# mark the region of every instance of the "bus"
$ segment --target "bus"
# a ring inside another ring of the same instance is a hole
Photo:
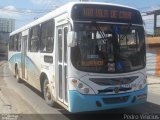
[[[145,34],[143,21],[140,13],[137,9],[130,7],[116,4],[96,2],[72,2],[58,8],[38,19],[14,31],[10,34],[9,49],[9,54],[8,59],[9,63],[9,67],[19,82],[22,80],[25,81],[32,86],[42,92],[45,100],[48,105],[53,106],[57,103],[64,107],[70,112],[75,112],[96,111],[130,106],[145,103],[147,98],[146,52],[145,41]]]

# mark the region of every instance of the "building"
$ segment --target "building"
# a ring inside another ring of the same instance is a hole
[[[3,42],[7,43],[9,39],[9,33],[13,31],[14,29],[15,31],[15,20],[14,19],[4,18],[0,18],[0,43],[5,43]]]
[[[146,15],[154,15],[154,24],[153,22],[154,26],[153,25],[154,29],[154,36],[160,36],[160,25],[158,24],[159,20],[158,19],[159,17],[157,16],[160,16],[160,10],[154,10],[152,11],[146,12]]]
[[[14,19],[4,18],[0,18],[0,61],[1,59],[1,58],[5,56],[6,58],[8,49],[9,33],[12,32],[14,29],[15,31],[15,20]]]
[[[146,16],[150,16],[148,17],[150,21],[149,22],[150,25],[152,22],[153,31],[153,35],[149,34],[151,35],[148,34],[148,36],[146,40],[147,46],[147,53],[146,57],[147,63],[146,65],[147,71],[148,74],[153,75],[160,76],[160,20],[159,22],[160,18],[160,10],[152,10],[154,11],[150,11],[146,12]]]
[[[15,31],[15,20],[13,19],[4,18],[0,18],[0,32],[9,32],[9,33],[13,31],[14,29]]]

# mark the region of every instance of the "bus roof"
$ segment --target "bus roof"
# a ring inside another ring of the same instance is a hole
[[[64,13],[66,13],[70,11],[71,11],[73,5],[74,6],[76,4],[86,4],[101,5],[105,5],[119,7],[130,8],[128,9],[138,10],[135,8],[131,7],[118,4],[109,3],[99,2],[70,2],[56,9],[41,17],[36,20],[35,20],[32,22],[16,30],[9,34],[11,35],[16,34],[29,28],[38,24],[43,23],[41,22],[46,21],[50,19],[60,15]]]

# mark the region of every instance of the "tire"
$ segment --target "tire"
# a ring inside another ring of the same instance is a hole
[[[15,72],[15,76],[16,78],[18,83],[21,83],[22,81],[19,76],[18,68],[16,66]]]
[[[49,85],[49,82],[47,78],[46,78],[43,83],[43,95],[46,102],[49,106],[53,107],[55,102],[54,99],[53,95],[51,93],[50,89],[48,85]]]

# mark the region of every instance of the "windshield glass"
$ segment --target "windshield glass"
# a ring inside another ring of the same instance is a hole
[[[143,27],[138,26],[126,25],[115,25],[107,24],[87,23],[75,23],[74,25],[74,29],[76,33],[77,43],[77,45],[71,49],[71,59],[73,64],[78,70],[90,72],[105,73],[116,73],[127,72],[137,70],[142,68],[145,67],[145,44],[144,31]]]

